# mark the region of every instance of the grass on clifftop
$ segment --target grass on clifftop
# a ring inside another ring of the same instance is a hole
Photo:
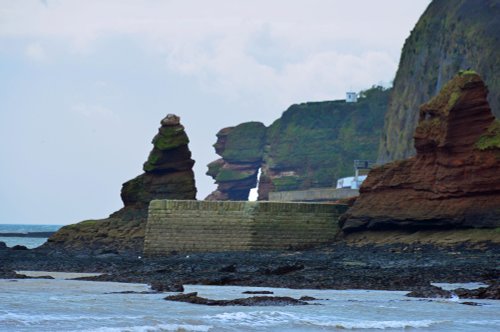
[[[243,163],[250,162],[250,163],[259,162],[262,158],[266,134],[266,127],[261,122],[246,122],[235,127],[231,130],[226,139],[225,149],[222,155],[225,160],[231,162]]]
[[[338,178],[345,176],[352,176],[354,172],[353,163],[354,159],[363,159],[372,160],[376,159],[377,150],[388,102],[390,90],[375,86],[370,89],[361,92],[357,103],[347,103],[343,100],[305,103],[291,106],[282,116],[269,127],[268,134],[269,153],[265,155],[266,162],[272,171],[283,172],[294,171],[294,177],[284,176],[273,180],[275,191],[294,190],[334,186]]]

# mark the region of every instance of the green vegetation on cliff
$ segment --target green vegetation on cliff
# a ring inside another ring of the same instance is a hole
[[[266,127],[261,122],[247,122],[239,125],[231,129],[231,130],[227,137],[224,150],[222,156],[226,161],[238,163],[248,163],[259,162],[262,158],[263,150],[266,134]]]
[[[492,123],[485,134],[481,136],[476,144],[476,147],[480,150],[496,149],[500,149],[500,121],[496,119],[496,121]]]
[[[434,0],[428,7],[407,39],[403,48],[389,107],[385,117],[384,134],[380,145],[378,158],[380,162],[406,158],[414,154],[413,135],[418,120],[419,106],[438,92],[446,82],[462,69],[472,68],[484,79],[490,90],[488,99],[493,113],[496,117],[500,117],[500,58],[497,53],[500,48],[500,2],[496,0],[458,0],[454,1],[442,0]]]
[[[315,102],[293,105],[277,120],[269,127],[267,142],[269,150],[264,157],[265,163],[271,172],[271,180],[275,191],[306,189],[317,187],[331,187],[339,177],[349,176],[353,175],[353,159],[375,159],[379,140],[383,124],[383,116],[387,107],[390,90],[385,90],[381,87],[373,87],[361,93],[357,103],[347,103],[341,100],[337,101]]]

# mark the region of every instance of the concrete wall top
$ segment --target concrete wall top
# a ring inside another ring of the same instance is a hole
[[[333,201],[337,200],[351,197],[359,195],[359,190],[355,189],[345,188],[313,188],[313,189],[293,191],[273,192],[269,192],[269,201],[284,202],[310,202]]]
[[[318,212],[322,211],[327,212],[339,212],[343,213],[345,210],[345,205],[339,204],[315,203],[286,202],[258,201],[206,201],[184,200],[154,200],[150,202],[149,209],[179,211],[191,210],[208,211],[244,211],[246,210],[254,212]]]

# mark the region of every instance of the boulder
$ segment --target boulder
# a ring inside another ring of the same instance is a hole
[[[439,287],[432,285],[428,285],[424,286],[418,287],[406,295],[407,297],[428,298],[452,298],[453,295],[451,291],[445,290]]]
[[[360,195],[351,208],[340,219],[340,224],[344,232],[363,230],[398,229],[416,230],[438,228],[462,228],[466,227],[489,228],[500,226],[500,124],[493,116],[486,98],[488,90],[480,76],[471,70],[460,73],[444,86],[438,95],[420,107],[419,122],[414,135],[414,143],[417,155],[408,159],[392,162],[371,170],[360,189]]]
[[[29,250],[26,246],[22,245],[15,245],[10,249],[13,250]]]
[[[476,289],[472,289],[474,290],[460,288],[453,291],[461,298],[474,299],[489,299],[500,300],[500,282],[497,282],[487,287],[483,287]]]

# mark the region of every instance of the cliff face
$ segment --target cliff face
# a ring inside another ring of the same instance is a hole
[[[347,103],[343,101],[319,102],[301,104],[291,106],[282,116],[269,127],[266,151],[262,168],[261,184],[259,188],[259,199],[267,199],[269,191],[278,191],[299,190],[335,186],[337,178],[353,175],[353,160],[358,159],[374,160],[383,124],[383,116],[387,106],[389,91],[378,88],[373,88],[362,92],[357,103]]]
[[[292,106],[268,128],[260,123],[245,123],[235,127],[222,129],[217,135],[218,139],[214,147],[221,158],[209,164],[207,174],[213,177],[218,185],[218,189],[206,198],[210,200],[247,200],[249,190],[255,186],[258,169],[262,170],[259,182],[259,200],[267,200],[269,191],[283,191],[336,186],[336,178],[353,175],[353,159],[375,159],[378,144],[383,124],[383,116],[387,107],[389,91],[376,86],[362,93],[357,103],[347,103],[343,101],[334,101],[307,103]]]
[[[196,196],[196,188],[192,169],[194,162],[191,158],[191,153],[188,147],[189,140],[178,117],[169,113],[161,122],[158,134],[153,139],[153,149],[143,167],[144,173],[131,180],[124,183],[121,192],[121,197],[124,204],[123,208],[111,214],[109,218],[100,220],[90,220],[63,227],[48,240],[44,247],[54,249],[89,251],[98,250],[102,252],[113,251],[142,253],[145,226],[149,202],[154,199],[181,199],[194,200]]]
[[[421,107],[419,113],[419,121],[414,136],[414,146],[417,152],[415,157],[386,164],[371,171],[360,189],[360,195],[353,206],[340,220],[344,231],[350,231],[368,229],[390,229],[403,227],[409,229],[467,227],[500,227],[500,123],[494,119],[487,101],[488,90],[479,75],[473,72],[463,72],[446,84],[439,94]]]
[[[213,178],[218,186],[216,190],[209,195],[205,200],[248,200],[249,190],[257,186],[257,174],[262,162],[266,133],[266,128],[261,122],[249,122],[243,123],[235,127],[224,128],[217,133],[217,141],[214,145],[216,152],[221,158],[209,164],[207,174]]]
[[[460,70],[470,68],[478,72],[483,78],[490,90],[488,100],[496,117],[500,118],[500,58],[497,53],[500,48],[500,3],[495,0],[460,0],[454,1],[434,0],[421,17],[405,43],[403,48],[399,66],[394,82],[394,86],[389,107],[385,117],[384,135],[381,141],[378,158],[379,162],[383,162],[406,158],[415,154],[412,137],[419,118],[419,106],[436,94],[449,79]]]

